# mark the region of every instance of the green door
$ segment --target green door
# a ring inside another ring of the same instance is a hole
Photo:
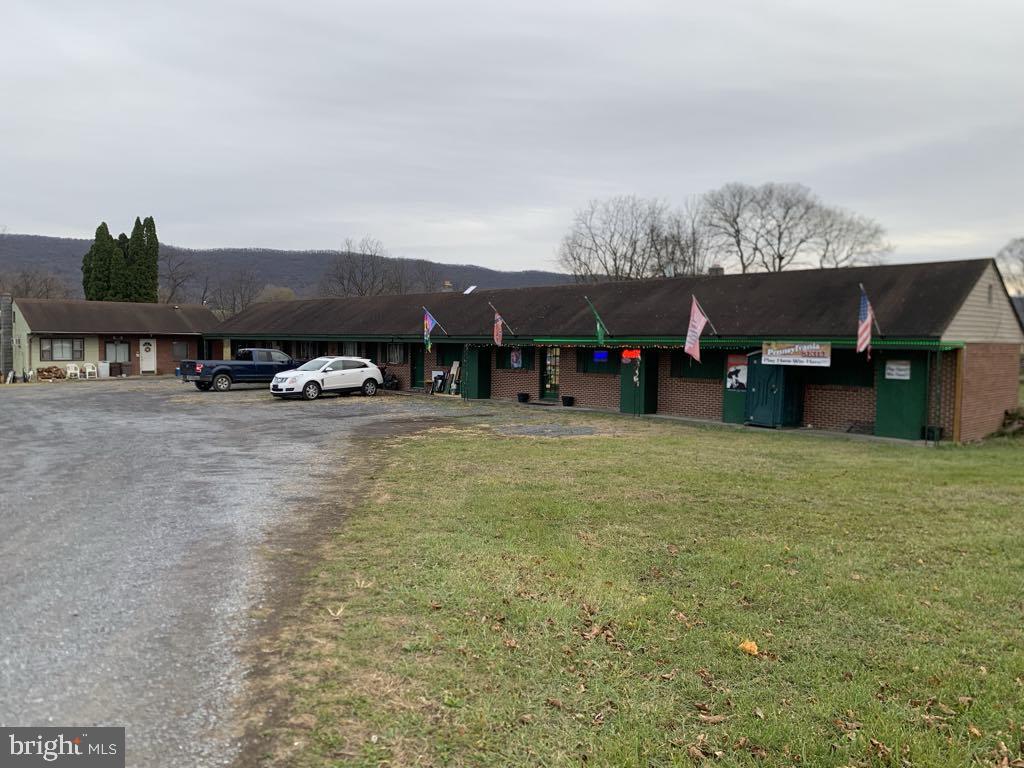
[[[727,423],[744,423],[747,386],[747,375],[748,361],[746,353],[728,354],[725,370],[723,386],[723,421]]]
[[[658,386],[658,359],[656,350],[643,350],[639,363],[635,361],[622,361],[620,372],[620,412],[637,415],[657,412]]]
[[[539,348],[540,395],[543,400],[558,400],[559,393],[560,348],[555,347]]]
[[[424,346],[421,344],[411,344],[411,382],[410,386],[414,388],[424,387]]]
[[[490,389],[491,383],[490,376],[491,348],[466,347],[462,363],[462,393],[464,398],[473,399],[486,399],[490,397]]]
[[[881,352],[876,365],[876,406],[875,435],[915,440],[922,439],[927,397],[927,367],[924,355],[917,353]]]
[[[745,422],[765,427],[777,427],[782,425],[784,371],[782,366],[762,364],[761,353],[748,356],[747,386],[745,402]]]

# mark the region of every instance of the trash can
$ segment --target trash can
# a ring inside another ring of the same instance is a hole
[[[107,361],[98,361],[97,368],[98,378],[104,379],[110,377],[110,363]]]

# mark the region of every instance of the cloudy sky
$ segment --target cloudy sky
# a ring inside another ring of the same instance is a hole
[[[0,15],[0,224],[13,232],[89,237],[99,219],[126,230],[135,215],[155,215],[163,241],[186,246],[337,247],[344,238],[374,234],[400,255],[505,268],[549,268],[574,209],[591,198],[628,193],[677,201],[728,182],[796,181],[807,185],[828,202],[872,216],[888,228],[899,261],[989,256],[1013,236],[1024,235],[1024,4],[1018,0],[895,0],[543,2],[388,2],[138,2],[5,0]]]

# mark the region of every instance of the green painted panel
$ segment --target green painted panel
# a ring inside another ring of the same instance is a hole
[[[461,384],[463,398],[472,399],[490,399],[491,389],[490,367],[491,357],[491,349],[487,347],[466,347],[462,363]]]
[[[655,413],[657,409],[657,395],[658,363],[657,350],[643,350],[639,366],[633,362],[625,362],[621,363],[620,382],[620,412],[637,415],[642,414]]]
[[[927,362],[925,354],[913,352],[887,352],[877,353],[876,376],[876,404],[875,435],[915,440],[921,439],[924,425],[927,396]],[[910,379],[886,378],[886,362],[908,361],[910,365]]]
[[[744,419],[746,402],[746,391],[725,390],[723,384],[723,421],[727,423],[743,423]]]

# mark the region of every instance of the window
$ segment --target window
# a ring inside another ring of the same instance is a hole
[[[366,363],[360,361],[352,360],[343,360],[343,370],[363,369],[368,367]]]
[[[406,345],[401,343],[388,343],[386,353],[386,360],[388,364],[403,364],[407,362]]]
[[[461,361],[463,348],[462,344],[441,343],[436,345],[436,354],[437,364],[441,366],[449,366],[456,361]]]
[[[315,341],[299,341],[292,344],[293,355],[299,359],[311,359],[316,357],[325,355],[327,351],[326,347],[326,343]],[[288,362],[286,359],[279,362]]]
[[[108,341],[105,345],[105,360],[109,362],[124,363],[129,362],[129,343],[122,341]]]
[[[675,378],[710,379],[725,379],[725,352],[721,350],[715,350],[705,349],[700,351],[702,359],[699,363],[681,349],[676,349],[671,352],[670,375]]]
[[[178,361],[185,359],[189,357],[189,345],[187,341],[172,341],[171,347],[172,349],[172,359]]]
[[[271,362],[271,352],[267,350],[253,350],[253,358],[255,362]]]
[[[339,371],[345,369],[344,361],[340,360],[336,360],[324,368],[324,371]]]
[[[582,373],[592,373],[619,374],[621,366],[621,350],[611,349],[577,348],[577,372]]]
[[[534,348],[501,347],[495,350],[495,365],[497,369],[511,369],[532,370],[534,366]],[[516,357],[518,357],[518,365],[516,365]]]
[[[874,364],[866,360],[864,354],[857,354],[854,350],[833,348],[832,352],[831,365],[827,367],[808,367],[802,371],[806,384],[870,387],[874,386]]]
[[[342,355],[347,356],[358,356],[358,346],[357,342],[351,342],[347,341],[342,343]]]
[[[276,363],[288,363],[292,361],[287,355],[282,352],[277,350],[272,350],[271,355],[272,361]]]
[[[84,338],[40,338],[40,361],[84,361]]]

